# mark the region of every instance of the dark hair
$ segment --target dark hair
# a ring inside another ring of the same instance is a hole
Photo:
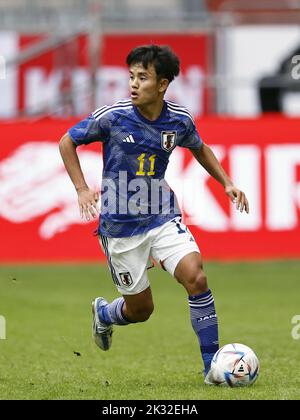
[[[175,54],[168,46],[147,45],[134,48],[128,55],[126,61],[127,65],[130,66],[134,64],[141,63],[146,70],[149,65],[153,64],[158,78],[166,78],[170,82],[179,74],[180,64],[178,57]]]

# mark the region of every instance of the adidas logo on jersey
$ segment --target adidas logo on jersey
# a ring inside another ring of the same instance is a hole
[[[127,136],[124,140],[123,138],[123,142],[134,143],[135,143],[135,142],[132,135]]]

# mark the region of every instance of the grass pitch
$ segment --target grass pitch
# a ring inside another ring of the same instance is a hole
[[[156,311],[147,322],[125,327],[115,327],[112,348],[107,352],[100,352],[91,339],[91,317],[90,302],[94,296],[104,295],[109,301],[118,295],[114,288],[106,267],[98,265],[0,266],[0,314],[6,318],[6,339],[0,339],[0,399],[87,399],[110,400],[168,399],[175,400],[196,399],[300,399],[300,382],[299,367],[300,341],[292,338],[292,317],[300,312],[300,261],[285,262],[238,263],[206,263],[206,270],[210,286],[213,291],[219,319],[220,343],[240,342],[252,347],[260,359],[261,373],[257,381],[252,387],[239,389],[208,387],[203,384],[201,359],[197,340],[190,324],[188,305],[184,289],[166,273],[157,268],[149,271]]]

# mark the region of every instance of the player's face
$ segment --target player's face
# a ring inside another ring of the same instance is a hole
[[[168,83],[168,79],[158,79],[155,69],[153,65],[149,65],[146,70],[141,63],[137,63],[129,67],[130,78],[129,82],[131,98],[133,104],[141,107],[150,105],[155,103],[161,100],[167,87]]]

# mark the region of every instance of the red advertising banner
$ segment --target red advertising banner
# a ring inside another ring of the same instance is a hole
[[[86,34],[79,35],[59,45],[53,46],[16,67],[16,71],[7,74],[5,82],[1,84],[0,108],[0,118],[13,118],[19,115],[35,115],[48,114],[65,117],[69,115],[84,115],[94,108],[113,103],[129,96],[128,77],[128,71],[126,63],[126,58],[131,49],[139,45],[150,44],[169,45],[180,58],[181,66],[181,73],[168,89],[167,98],[187,107],[194,116],[200,116],[208,111],[208,92],[203,79],[209,72],[209,53],[212,54],[211,35],[203,33],[197,34],[153,34],[106,34],[97,40],[89,38]],[[34,48],[42,41],[47,41],[47,34],[0,33],[0,47],[6,46],[6,50],[0,52],[4,56],[15,56],[29,48]]]
[[[205,259],[300,258],[300,120],[281,117],[265,117],[260,119],[242,120],[215,118],[204,118],[196,122],[203,141],[210,145],[236,184],[247,193],[250,204],[250,214],[239,213],[224,193],[222,187],[206,173],[187,150],[177,147],[171,156],[167,176],[167,180],[176,193],[184,213],[185,221],[193,232]],[[88,223],[80,220],[76,194],[62,163],[58,148],[58,140],[76,120],[43,119],[5,122],[0,125],[2,136],[0,148],[0,229],[1,235],[0,262],[78,261],[104,260],[97,238],[93,233],[97,226],[95,221]],[[102,163],[100,142],[78,149],[83,170],[89,186],[100,188]]]

